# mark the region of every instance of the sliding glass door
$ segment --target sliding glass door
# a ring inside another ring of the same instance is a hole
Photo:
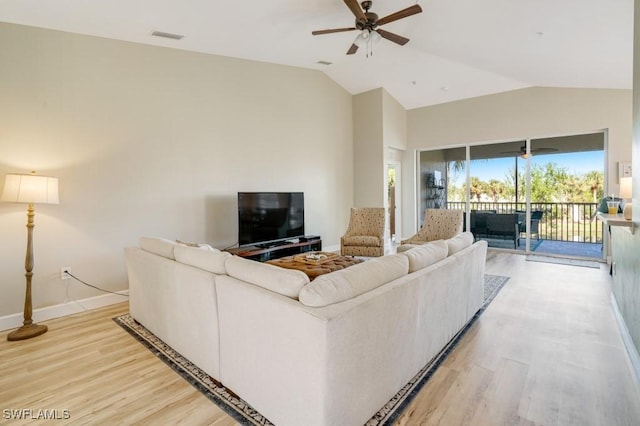
[[[425,208],[462,208],[465,212],[465,229],[472,231],[477,239],[486,239],[491,247],[497,248],[556,255],[602,258],[602,228],[599,221],[592,220],[604,191],[604,163],[605,133],[598,133],[548,138],[526,139],[495,143],[426,151],[420,152],[419,213],[419,226],[423,222]]]

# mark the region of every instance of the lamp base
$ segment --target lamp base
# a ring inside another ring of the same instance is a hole
[[[32,324],[25,326],[23,326],[13,331],[7,335],[7,341],[16,341],[23,340],[35,337],[44,334],[48,329],[46,325]]]
[[[631,220],[632,218],[632,205],[631,203],[627,203],[624,208],[623,213],[623,217],[627,220]]]

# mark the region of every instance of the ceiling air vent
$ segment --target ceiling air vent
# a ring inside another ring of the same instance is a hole
[[[175,40],[179,40],[183,38],[184,36],[182,35],[170,33],[159,31],[153,31],[152,34],[154,36],[172,39]]]

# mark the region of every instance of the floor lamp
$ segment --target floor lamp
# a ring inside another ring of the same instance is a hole
[[[1,201],[11,202],[28,203],[27,216],[27,244],[25,262],[26,289],[23,326],[8,334],[7,339],[11,341],[28,339],[43,334],[47,331],[47,326],[33,323],[32,316],[31,284],[32,280],[34,263],[32,238],[34,225],[34,204],[38,203],[49,204],[58,204],[58,178],[39,176],[33,172],[29,175],[19,174],[7,174]]]

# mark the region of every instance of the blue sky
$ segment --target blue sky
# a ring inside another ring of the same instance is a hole
[[[604,170],[604,151],[590,151],[588,152],[578,152],[559,154],[554,154],[534,155],[531,159],[532,165],[537,164],[544,165],[551,162],[555,163],[565,168],[569,174],[582,175],[594,170],[600,171]],[[499,158],[488,160],[476,160],[471,162],[470,171],[470,175],[487,182],[492,179],[503,181],[508,173],[515,165],[515,157],[509,157],[507,158]],[[525,160],[518,158],[518,168],[523,170],[525,166]],[[461,182],[463,176],[459,176],[453,180]]]

